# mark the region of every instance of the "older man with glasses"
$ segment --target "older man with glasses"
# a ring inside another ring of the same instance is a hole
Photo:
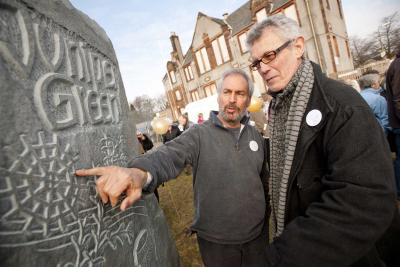
[[[305,40],[296,22],[282,15],[275,15],[254,26],[248,34],[247,40],[252,60],[251,68],[258,71],[265,81],[272,99],[270,111],[270,127],[271,141],[269,190],[271,210],[270,222],[271,242],[267,249],[267,266],[337,267],[342,266],[384,266],[374,245],[392,223],[396,211],[394,182],[390,154],[383,131],[367,105],[356,91],[345,84],[326,77],[319,66],[304,58]]]

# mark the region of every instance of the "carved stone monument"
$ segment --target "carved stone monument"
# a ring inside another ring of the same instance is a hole
[[[171,239],[164,217],[153,195],[148,195],[125,211],[101,203],[96,195],[95,186],[96,177],[76,177],[74,173],[76,169],[108,165],[126,166],[129,159],[136,155],[137,143],[134,126],[128,116],[128,106],[114,50],[105,32],[91,19],[76,9],[67,0],[0,0],[0,266],[165,266],[179,266],[179,260],[175,245]]]

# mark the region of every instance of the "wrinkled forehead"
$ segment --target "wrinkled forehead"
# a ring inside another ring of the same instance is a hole
[[[271,26],[266,28],[262,31],[262,33],[258,39],[254,41],[253,45],[251,47],[250,52],[252,59],[256,59],[260,57],[266,52],[272,51],[276,49],[286,41],[288,40],[281,31],[281,30],[275,27]]]
[[[249,87],[247,80],[241,75],[237,73],[232,73],[225,77],[224,81],[223,79],[222,88],[223,90],[240,91],[244,91],[247,93],[248,93]]]

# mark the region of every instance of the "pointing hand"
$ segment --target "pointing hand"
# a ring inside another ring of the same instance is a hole
[[[142,189],[147,180],[147,172],[136,168],[125,168],[114,166],[109,166],[105,167],[98,167],[90,169],[83,169],[75,171],[77,176],[100,176],[96,182],[96,189],[103,203],[107,203],[109,201],[114,208],[121,194],[125,192],[126,196],[123,200],[120,207],[122,211],[124,210],[140,199],[142,193]]]

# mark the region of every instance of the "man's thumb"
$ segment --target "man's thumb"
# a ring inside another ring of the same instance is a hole
[[[132,205],[141,198],[141,189],[139,189],[133,190],[131,189],[127,191],[127,195],[125,199],[122,202],[120,207],[122,211],[124,211]]]

